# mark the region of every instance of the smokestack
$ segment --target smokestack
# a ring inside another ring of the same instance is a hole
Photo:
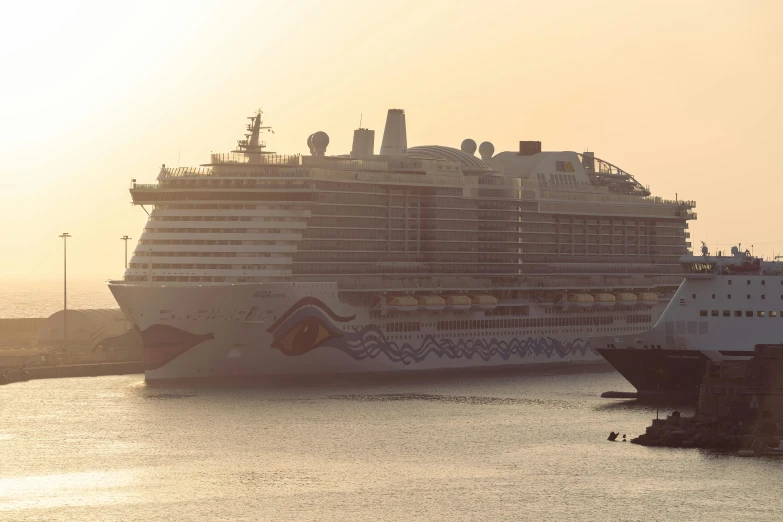
[[[354,131],[353,142],[352,149],[350,153],[351,157],[369,157],[373,156],[374,146],[374,139],[375,131],[367,129],[360,128]]]
[[[519,141],[519,155],[528,156],[536,154],[541,152],[541,141]]]
[[[385,126],[380,153],[380,155],[387,155],[391,156],[398,155],[404,155],[407,151],[407,140],[405,116],[403,109],[389,109]]]

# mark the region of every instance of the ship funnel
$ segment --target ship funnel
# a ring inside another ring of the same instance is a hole
[[[519,141],[519,155],[530,156],[541,152],[542,150],[540,141]]]
[[[351,157],[365,158],[373,156],[375,131],[363,128],[359,128],[354,131],[352,148],[350,153]]]
[[[407,140],[405,116],[403,109],[389,109],[388,112],[381,146],[380,155],[394,156],[395,155],[403,155],[407,153]]]

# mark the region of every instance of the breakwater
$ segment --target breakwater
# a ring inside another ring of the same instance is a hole
[[[119,375],[143,373],[143,363],[139,361],[123,361],[119,362],[101,362],[59,365],[55,366],[35,366],[20,368],[0,368],[0,385],[35,379],[43,379],[77,377],[112,375]]]

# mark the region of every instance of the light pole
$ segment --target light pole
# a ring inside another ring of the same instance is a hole
[[[125,269],[129,268],[128,267],[127,256],[128,239],[129,240],[133,239],[126,235],[125,235],[119,239],[123,240],[125,243]]]
[[[69,233],[65,232],[57,237],[63,238],[64,252],[63,260],[64,264],[64,273],[63,277],[64,287],[64,294],[63,298],[64,302],[63,315],[63,346],[65,346],[67,339],[67,238],[72,236]]]

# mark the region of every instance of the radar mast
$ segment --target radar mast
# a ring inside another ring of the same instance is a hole
[[[274,133],[271,126],[263,126],[263,122],[262,117],[263,113],[262,109],[258,109],[256,114],[247,118],[252,121],[246,125],[246,130],[245,139],[237,141],[237,149],[231,152],[249,155],[262,154],[272,154],[263,150],[266,146],[265,141],[259,140],[259,135],[262,130]]]

